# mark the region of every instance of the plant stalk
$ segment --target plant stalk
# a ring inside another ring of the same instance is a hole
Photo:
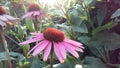
[[[3,42],[4,48],[6,52],[7,60],[8,58],[9,67],[12,68],[11,57],[10,59],[9,51],[8,47],[7,42],[4,35],[4,31],[5,30],[1,29],[1,33],[0,34]]]
[[[54,63],[53,54],[54,56],[53,51],[53,47],[52,45],[50,56],[50,68],[53,68],[53,61]]]

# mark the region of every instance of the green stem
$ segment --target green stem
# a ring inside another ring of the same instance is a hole
[[[89,5],[88,7],[86,3],[84,3],[84,0],[82,0],[82,1],[81,5],[85,12],[86,12],[87,16],[87,18],[93,30],[95,28],[92,21],[90,17],[89,9]]]
[[[50,55],[51,53],[50,58],[50,68],[53,68],[53,61],[54,63],[53,55],[53,45],[51,51]]]
[[[34,24],[35,30],[38,34],[38,22],[35,22]]]
[[[40,22],[40,32],[42,32],[42,22]]]
[[[2,31],[1,32],[1,36],[4,46],[6,53],[6,55],[8,60],[9,66],[9,68],[12,68],[11,57],[10,59],[9,51],[6,39],[5,38],[3,29],[1,29]]]
[[[37,18],[36,16],[34,22],[33,20],[34,24],[35,30],[38,34],[38,30],[39,26],[38,28],[39,22]]]

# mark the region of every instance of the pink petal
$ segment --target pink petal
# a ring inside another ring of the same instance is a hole
[[[5,22],[9,20],[8,19],[1,15],[0,18],[0,20],[5,21]]]
[[[42,18],[46,17],[46,13],[43,11],[39,11],[40,13],[38,17],[38,18]]]
[[[65,39],[64,41],[73,45],[84,49],[84,47],[82,45],[84,44],[74,41],[75,40]]]
[[[47,61],[49,55],[51,51],[52,43],[50,41],[49,43],[45,49],[44,51],[44,55],[43,60],[46,61]]]
[[[38,38],[33,38],[35,39],[30,39],[26,41],[19,43],[19,45],[23,45],[35,42],[39,40]]]
[[[28,55],[35,49],[40,45],[36,45],[26,54]],[[42,42],[42,41],[41,40],[41,42]]]
[[[20,20],[17,18],[13,17],[9,15],[5,15],[7,14],[3,15],[5,17],[10,20]]]
[[[6,23],[2,21],[0,21],[0,26],[4,27],[5,25],[6,27]]]
[[[66,59],[66,51],[64,45],[62,43],[58,43],[59,48],[62,56],[64,58],[62,59]]]
[[[33,16],[37,16],[41,13],[39,11],[34,11]]]
[[[42,41],[35,46],[38,46],[34,51],[32,55],[35,56],[41,52],[43,50],[44,50],[47,45],[48,45],[49,41],[45,40]]]
[[[35,34],[37,35],[31,37],[35,38],[40,38],[41,40],[45,38],[44,37],[42,33],[38,33],[40,34]]]
[[[72,45],[68,43],[68,47],[70,47],[77,51],[82,52],[84,51],[80,48],[76,46]]]
[[[22,45],[32,43],[38,41],[43,40],[43,35],[39,35],[39,36],[32,39],[30,39],[19,44],[20,45]]]
[[[43,33],[39,33],[33,32],[35,33],[31,33],[29,34],[36,35],[43,35]]]
[[[77,52],[70,46],[69,45],[68,43],[64,42],[63,43],[64,45],[66,50],[71,53],[74,57],[78,58],[79,56]]]
[[[23,19],[27,17],[31,17],[33,13],[34,12],[27,12],[26,14],[21,17],[21,19]]]
[[[64,61],[61,54],[59,47],[59,45],[57,43],[53,42],[54,47],[54,51],[57,57],[61,63],[64,63]]]

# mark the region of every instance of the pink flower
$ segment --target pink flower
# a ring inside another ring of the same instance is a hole
[[[26,14],[21,17],[21,19],[23,19],[27,17],[30,17],[32,19],[37,19],[46,17],[46,14],[38,4],[31,4],[28,8],[28,12]]]
[[[51,51],[51,49],[54,49],[55,54],[61,63],[64,63],[64,59],[65,60],[67,55],[66,52],[67,52],[71,53],[74,57],[78,58],[79,56],[77,52],[77,51],[82,52],[84,51],[81,49],[85,49],[84,48],[81,43],[75,41],[65,38],[64,33],[61,31],[57,29],[53,28],[48,28],[42,33],[31,33],[35,36],[31,36],[34,38],[28,40],[21,43],[19,44],[21,45],[28,44],[30,43],[39,41],[39,43],[31,49],[28,53],[29,55],[33,50],[33,54],[31,55],[35,56],[41,52],[42,50],[44,53],[44,55],[43,60],[46,61],[47,61],[49,55]]]
[[[20,19],[16,18],[15,18],[11,16],[6,14],[6,10],[1,6],[0,7],[0,27],[9,26],[7,27],[12,27],[12,24],[13,26],[16,22],[17,21]]]

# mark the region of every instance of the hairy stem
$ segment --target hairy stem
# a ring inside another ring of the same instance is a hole
[[[0,33],[3,43],[6,53],[7,59],[8,59],[9,67],[12,68],[12,65],[9,53],[9,51],[6,39],[5,38],[3,29],[1,29],[1,33]]]

